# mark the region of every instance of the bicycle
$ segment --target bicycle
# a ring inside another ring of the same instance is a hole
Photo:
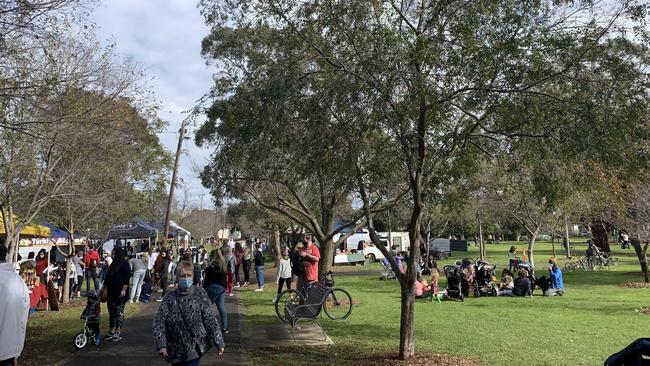
[[[323,304],[323,309],[327,317],[333,320],[339,320],[346,319],[351,314],[352,308],[352,300],[351,296],[346,290],[339,288],[333,288],[334,284],[333,273],[330,271],[324,275],[322,279],[318,281],[329,289]],[[275,309],[277,317],[283,322],[288,322],[284,310],[287,305],[292,304],[301,304],[305,302],[309,289],[314,283],[305,286],[299,290],[289,289],[284,291],[277,296],[275,304]]]
[[[574,260],[568,261],[565,264],[565,269],[567,272],[571,272],[578,269],[585,271],[588,269],[591,269],[592,265],[592,261],[591,263],[588,259],[582,257],[578,257]]]

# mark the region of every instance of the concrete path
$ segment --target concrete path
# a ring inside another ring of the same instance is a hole
[[[122,335],[123,339],[117,342],[104,342],[98,347],[91,345],[78,352],[66,365],[75,366],[108,366],[119,365],[132,366],[139,365],[155,366],[169,365],[155,352],[153,344],[152,331],[153,318],[160,303],[154,301],[146,305],[142,311],[126,320]],[[214,365],[239,365],[246,364],[242,358],[241,315],[239,309],[237,296],[226,298],[226,311],[228,311],[230,332],[224,336],[226,344],[226,350],[223,356],[218,356],[214,348],[206,355],[202,359],[201,365],[209,366]],[[218,318],[217,307],[213,305],[213,311]]]
[[[226,308],[229,318],[229,334],[224,335],[226,344],[226,350],[223,356],[219,357],[214,348],[202,358],[201,365],[205,366],[220,365],[246,365],[250,364],[247,354],[259,348],[294,346],[320,346],[334,343],[324,334],[316,323],[300,322],[301,329],[292,332],[291,327],[280,322],[246,327],[243,320],[243,314],[238,295],[238,291],[251,291],[256,287],[253,283],[252,286],[235,290],[235,296],[226,297]],[[104,342],[98,347],[90,345],[83,350],[77,352],[65,365],[74,366],[111,366],[115,365],[134,366],[138,365],[157,366],[169,365],[154,350],[152,335],[153,318],[157,310],[159,303],[154,301],[144,307],[142,311],[126,320],[122,335],[123,339],[117,342]],[[275,292],[275,269],[269,267],[265,274],[266,290]],[[273,306],[269,304],[269,317],[276,318]],[[214,315],[218,318],[217,306],[213,306]],[[108,315],[106,314],[103,321],[107,321]],[[156,299],[159,295],[154,293]]]

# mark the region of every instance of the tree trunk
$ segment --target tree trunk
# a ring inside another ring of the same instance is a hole
[[[515,236],[515,240],[517,243],[520,242],[521,234],[522,233],[518,230],[515,230],[514,232]]]
[[[529,232],[528,235],[528,245],[527,252],[528,260],[532,267],[534,268],[534,247],[537,235],[538,235],[538,231],[537,230],[533,233],[534,232]]]
[[[414,356],[414,329],[413,325],[414,319],[414,305],[416,273],[416,264],[419,258],[419,245],[421,237],[421,221],[423,209],[421,187],[413,187],[413,209],[409,225],[410,247],[408,264],[406,267],[406,273],[401,284],[401,305],[400,328],[400,337],[399,358],[405,360]]]
[[[279,264],[281,257],[280,235],[280,229],[278,225],[274,225],[274,233],[273,240],[274,238],[275,259],[275,267],[276,269],[279,265]]]
[[[321,243],[320,251],[321,257],[319,263],[319,275],[321,276],[325,274],[331,270],[334,258],[334,248],[332,240],[330,236],[330,239],[326,241],[322,238],[318,238],[320,245]],[[333,230],[333,219],[330,215],[324,219],[322,230],[325,235],[329,235]]]
[[[72,257],[67,255],[66,259],[66,263],[65,278],[63,288],[63,303],[67,303],[69,302],[70,292],[70,279],[69,281],[71,271],[72,261]]]
[[[606,253],[611,252],[609,244],[609,236],[604,225],[600,222],[596,222],[589,225],[592,233],[592,239],[595,245],[602,251]]]
[[[646,283],[650,282],[650,278],[649,275],[648,270],[647,251],[648,247],[647,243],[643,249],[641,246],[640,240],[637,238],[632,238],[630,242],[636,253],[640,264],[641,270],[644,275],[644,279]]]
[[[479,257],[481,261],[483,261],[485,252],[484,251],[484,244],[482,227],[482,223],[480,219],[478,220],[479,228]]]
[[[414,329],[413,325],[414,321],[414,308],[415,290],[414,281],[407,276],[404,283],[401,283],[401,305],[400,328],[400,337],[399,358],[404,360],[414,356]],[[408,267],[413,268],[413,272],[415,267],[410,265]]]
[[[554,257],[558,256],[556,255],[555,240],[555,236],[553,233],[551,236],[552,252],[553,257]]]
[[[565,217],[565,228],[566,248],[566,256],[567,258],[571,258],[570,245],[570,236],[569,231],[568,220],[566,216]]]

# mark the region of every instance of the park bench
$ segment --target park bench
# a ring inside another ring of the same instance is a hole
[[[292,329],[292,337],[300,319],[307,319],[317,323],[320,327],[325,340],[326,336],[323,328],[322,313],[323,304],[330,293],[331,289],[321,283],[317,282],[308,287],[303,303],[294,303],[288,304],[285,308],[285,313],[287,320],[290,324]]]

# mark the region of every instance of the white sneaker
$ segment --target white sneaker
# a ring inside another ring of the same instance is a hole
[[[133,302],[133,300],[129,300],[129,302],[127,303],[132,304]]]
[[[260,292],[264,290],[263,288],[259,288],[254,290],[256,292]]]
[[[242,287],[238,284],[237,284],[233,287],[235,288],[239,288]]]

